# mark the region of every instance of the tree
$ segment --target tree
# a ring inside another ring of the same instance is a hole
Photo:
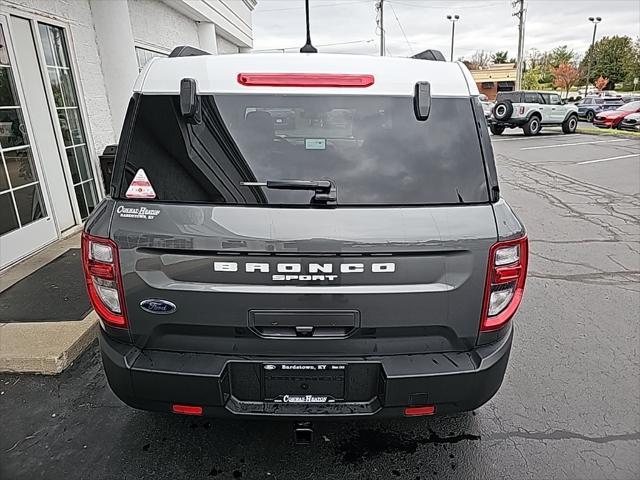
[[[594,83],[594,85],[598,91],[603,91],[609,83],[609,79],[605,77],[600,76]]]
[[[476,70],[489,65],[491,58],[491,54],[483,50],[476,50],[471,57],[470,60],[465,60],[464,62],[470,70]]]
[[[545,82],[542,82],[542,72],[540,67],[536,66],[525,71],[522,78],[522,88],[529,90],[534,90],[540,88],[540,84]]]
[[[594,44],[593,48],[589,48],[580,65],[585,72],[591,59],[591,69],[589,78],[587,80],[590,84],[600,77],[605,77],[609,79],[608,87],[615,88],[615,83],[628,82],[633,80],[634,72],[640,72],[640,46],[628,36],[615,36],[611,37],[604,37]]]
[[[503,64],[508,63],[508,51],[498,51],[492,55],[492,60],[494,64]]]
[[[577,82],[580,77],[580,73],[578,69],[571,65],[564,63],[566,64],[560,64],[559,66],[552,69],[552,73],[554,77],[553,85],[556,87],[561,89],[566,92],[567,96],[571,87]]]
[[[556,68],[564,64],[569,65],[573,64],[576,55],[574,51],[570,49],[565,45],[554,48],[548,55],[549,66]]]

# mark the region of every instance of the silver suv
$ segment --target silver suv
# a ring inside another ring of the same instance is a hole
[[[526,136],[538,135],[543,126],[561,126],[564,133],[575,133],[578,123],[578,108],[572,104],[567,104],[561,99],[559,94],[552,92],[516,91],[512,92],[499,92],[491,116],[488,120],[490,130],[495,135],[501,135],[506,128],[522,128]]]

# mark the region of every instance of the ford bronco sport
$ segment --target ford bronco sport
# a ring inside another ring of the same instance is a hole
[[[512,92],[500,92],[497,96],[492,115],[488,120],[491,132],[495,135],[501,135],[506,128],[522,128],[525,135],[529,136],[538,134],[544,126],[561,126],[564,133],[575,133],[578,123],[578,108],[574,105],[563,102],[559,94],[552,92],[514,91]]]
[[[527,267],[527,240],[524,227],[500,195],[492,148],[475,84],[464,64],[440,61],[313,54],[214,55],[155,58],[146,65],[135,84],[118,147],[109,195],[87,220],[82,238],[83,258],[89,296],[101,320],[100,343],[106,377],[115,394],[132,407],[191,415],[257,417],[276,416],[307,420],[320,417],[429,415],[472,410],[487,402],[501,386],[511,347],[514,315],[522,298]]]

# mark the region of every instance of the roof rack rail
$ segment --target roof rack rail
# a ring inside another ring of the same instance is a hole
[[[410,58],[418,59],[436,61],[446,61],[444,55],[438,50],[432,49],[428,49],[424,51],[416,54]]]
[[[170,58],[177,57],[200,56],[207,55],[211,55],[210,53],[191,46],[181,45],[183,46],[178,46],[173,49],[169,55]]]

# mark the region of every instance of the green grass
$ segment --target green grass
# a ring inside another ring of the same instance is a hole
[[[576,131],[577,133],[595,135],[623,136],[629,137],[640,138],[640,132],[633,132],[614,129],[598,129],[590,128],[578,127]]]

